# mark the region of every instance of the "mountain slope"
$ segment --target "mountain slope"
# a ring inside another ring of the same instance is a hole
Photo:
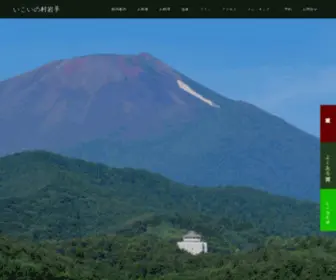
[[[105,166],[41,151],[25,152],[0,158],[0,208],[3,209],[0,218],[0,230],[4,233],[42,239],[48,238],[59,239],[105,233],[120,233],[132,236],[144,233],[155,232],[159,234],[164,232],[174,238],[179,237],[183,232],[192,228],[202,231],[205,235],[214,240],[214,244],[227,243],[227,249],[247,247],[258,244],[269,235],[291,236],[319,234],[318,218],[318,205],[310,202],[301,202],[284,197],[275,196],[249,188],[229,187],[225,188],[217,187],[202,188],[185,186],[171,181],[159,175],[131,169],[116,169]]]
[[[89,280],[100,279],[230,279],[234,280],[259,279],[299,280],[304,279],[331,279],[335,276],[336,246],[334,237],[319,236],[317,204],[269,194],[251,188],[235,187],[192,187],[173,182],[159,175],[140,170],[111,168],[107,166],[70,158],[43,151],[20,152],[0,159],[0,263],[0,274],[3,280],[17,279]],[[184,232],[192,228],[202,233],[209,246],[209,254],[194,256],[177,249],[176,243]]]
[[[126,56],[110,55],[95,55],[53,62],[33,71],[0,83],[0,130],[6,132],[0,140],[0,147],[3,154],[29,149],[46,149],[93,161],[106,163],[112,166],[141,168],[160,173],[172,179],[185,184],[205,186],[216,185],[238,185],[251,186],[277,194],[290,196],[303,199],[318,200],[319,171],[319,144],[316,138],[297,129],[280,119],[244,102],[230,100],[206,88],[148,54]]]

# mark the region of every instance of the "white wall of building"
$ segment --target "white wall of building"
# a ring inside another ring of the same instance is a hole
[[[197,242],[193,241],[183,240],[185,241],[178,242],[177,245],[181,250],[184,250],[190,253],[190,254],[197,255],[201,253],[207,253],[207,244],[206,242],[196,241]]]
[[[206,242],[203,242],[203,247],[204,245],[203,249],[204,247],[203,252],[206,253],[208,252],[208,247]]]

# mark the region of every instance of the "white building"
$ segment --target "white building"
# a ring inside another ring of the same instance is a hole
[[[190,254],[197,255],[201,253],[206,253],[208,252],[207,243],[202,241],[202,236],[193,231],[189,231],[186,235],[183,236],[183,241],[179,242],[177,242],[177,247],[178,245],[179,249],[184,250],[190,253]]]

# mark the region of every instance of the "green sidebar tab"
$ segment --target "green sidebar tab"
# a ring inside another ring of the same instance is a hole
[[[320,230],[326,232],[336,231],[336,189],[321,189],[320,192]]]

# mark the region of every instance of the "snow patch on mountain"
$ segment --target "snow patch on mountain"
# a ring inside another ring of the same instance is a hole
[[[216,108],[220,108],[221,107],[212,101],[204,97],[203,96],[192,89],[186,84],[182,81],[181,80],[177,80],[177,85],[178,83],[179,88],[183,90],[197,98],[203,102],[211,106]]]

